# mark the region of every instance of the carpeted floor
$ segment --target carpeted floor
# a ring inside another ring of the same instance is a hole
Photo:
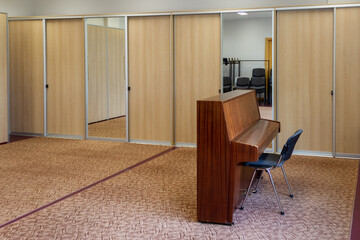
[[[357,176],[358,164],[357,160],[294,156],[285,166],[295,197],[290,199],[281,171],[275,170],[273,175],[286,215],[280,216],[278,206],[267,175],[261,183],[258,193],[253,195],[246,204],[244,210],[235,212],[235,226],[204,224],[196,222],[196,150],[192,149],[180,148],[65,200],[0,229],[0,239],[190,239],[349,239],[350,227]]]
[[[88,135],[92,137],[99,137],[116,138],[125,139],[126,137],[126,117],[121,117],[119,118],[111,119],[109,120],[96,123],[89,124],[88,127]]]
[[[145,145],[122,143],[60,139],[46,138],[33,138],[0,146],[0,173],[1,177],[0,192],[0,225],[7,221],[17,217],[68,194],[148,158],[169,148],[170,147]]]

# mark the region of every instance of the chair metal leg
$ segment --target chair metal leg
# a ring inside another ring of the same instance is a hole
[[[261,171],[259,178],[256,185],[255,190],[253,190],[253,193],[257,193],[257,189],[261,179],[262,178],[263,170],[259,170],[257,171]]]
[[[287,177],[283,166],[281,166],[281,167],[285,180],[287,184],[291,199],[292,197],[293,199],[293,195],[291,191],[290,185],[289,185]]]
[[[266,170],[269,175],[274,191],[278,202],[279,206],[281,210],[281,215],[285,215],[284,211],[281,204],[280,200],[278,196],[274,182],[271,174],[269,169]]]
[[[250,190],[251,190],[251,187],[256,174],[257,170],[255,169],[250,182],[249,186],[247,190],[244,198],[242,202],[241,201],[240,210],[242,210],[245,208],[243,207],[245,202]]]

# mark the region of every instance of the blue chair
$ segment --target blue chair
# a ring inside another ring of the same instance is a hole
[[[268,173],[275,193],[281,211],[281,215],[286,215],[283,209],[275,187],[273,179],[270,171],[276,168],[281,167],[284,177],[288,187],[291,199],[293,195],[291,191],[283,165],[291,156],[298,140],[303,131],[302,129],[299,129],[288,139],[282,150],[280,154],[273,154],[263,153],[259,158],[257,162],[245,162],[244,165],[255,168],[254,172],[251,179],[249,186],[246,192],[245,197],[240,205],[240,209],[243,210],[244,208],[244,204],[248,195],[254,180],[256,173],[260,172],[259,180],[258,181],[254,193],[258,192],[257,191],[257,187],[260,181],[262,174],[264,170]]]

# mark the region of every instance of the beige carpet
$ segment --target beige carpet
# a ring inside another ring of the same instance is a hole
[[[162,146],[154,146],[134,144],[93,141],[73,140],[45,138],[33,138],[0,146],[0,174],[1,178],[0,187],[0,225],[6,222],[48,203],[84,187],[99,180],[148,158],[169,148]]]
[[[119,118],[113,119],[101,122],[89,124],[88,127],[88,135],[92,137],[99,137],[116,138],[125,139],[126,137],[126,117],[121,117]]]
[[[203,224],[196,222],[196,150],[181,148],[121,175],[19,221],[0,230],[0,239],[19,239],[23,238],[34,239],[348,239],[354,198],[358,164],[358,160],[304,157],[294,156],[285,166],[295,197],[290,199],[281,171],[276,170],[273,174],[286,215],[280,216],[278,206],[269,180],[266,176],[259,187],[259,192],[250,198],[243,211],[236,210],[234,226]]]

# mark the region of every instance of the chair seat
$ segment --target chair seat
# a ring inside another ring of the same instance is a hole
[[[279,155],[278,154],[274,154],[264,153],[258,158],[260,159],[256,162],[247,162],[243,164],[246,166],[257,168],[261,168],[265,169],[267,168],[276,167],[277,163],[279,159]],[[284,161],[281,161],[279,165],[280,168],[283,165]]]

